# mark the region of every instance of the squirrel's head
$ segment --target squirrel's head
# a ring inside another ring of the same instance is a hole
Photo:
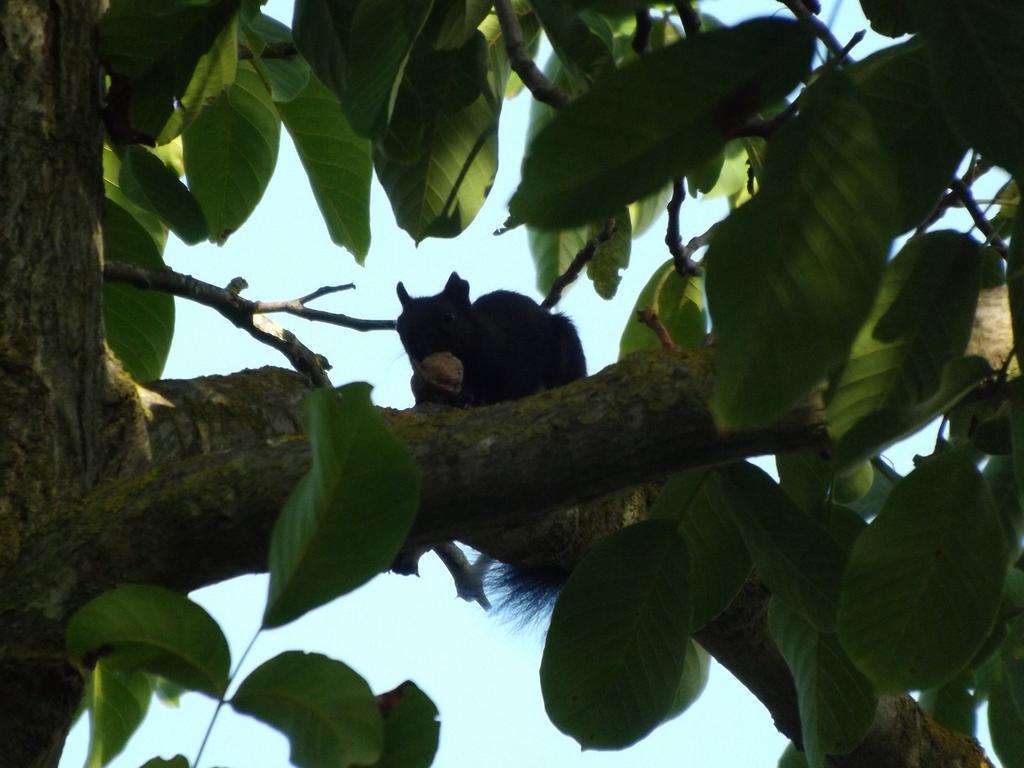
[[[449,352],[464,362],[467,355],[472,355],[476,336],[476,328],[472,314],[469,296],[469,283],[453,271],[442,292],[434,296],[414,298],[410,296],[401,281],[397,284],[396,291],[402,306],[402,312],[397,321],[397,330],[407,353],[412,360],[420,362],[429,355],[440,352]]]

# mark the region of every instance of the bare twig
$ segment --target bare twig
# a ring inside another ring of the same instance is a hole
[[[494,6],[505,43],[511,67],[537,100],[556,108],[563,108],[570,100],[568,94],[545,77],[530,56],[524,40],[521,26],[509,0],[495,0]]]
[[[325,372],[330,367],[325,358],[309,350],[289,331],[281,327],[263,315],[260,303],[243,298],[237,292],[216,286],[168,269],[152,269],[120,262],[107,262],[104,266],[104,281],[129,284],[141,289],[154,290],[186,298],[214,309],[234,324],[258,340],[280,351],[298,371],[307,375],[318,386],[329,386],[330,382]],[[273,309],[274,303],[266,303],[275,311],[285,311],[310,319],[333,323],[358,330],[394,329],[394,321],[359,320],[342,315],[312,310],[301,306],[302,302],[342,289],[341,285],[323,289],[293,302],[276,302],[282,307]]]
[[[779,0],[792,12],[795,17],[810,25],[815,34],[838,61],[845,62],[847,58],[847,52],[832,33],[828,26],[817,17],[805,0]]]
[[[674,351],[679,350],[679,346],[671,337],[668,331],[659,319],[657,315],[651,306],[647,306],[637,312],[637,319],[649,327],[656,334],[663,349]]]
[[[560,301],[562,293],[567,286],[574,282],[586,264],[592,259],[600,245],[610,239],[616,230],[616,223],[614,218],[609,218],[598,233],[589,239],[582,249],[577,253],[567,270],[556,278],[541,305],[546,309],[551,309]]]
[[[309,294],[299,298],[291,300],[271,302],[262,301],[256,302],[257,307],[256,311],[261,313],[288,312],[301,315],[302,311],[307,309],[305,305],[310,302],[325,295],[355,289],[354,282],[336,286],[324,286]]]
[[[645,6],[636,10],[635,15],[635,32],[632,41],[632,48],[636,54],[642,54],[648,49],[652,27],[652,22],[649,9]]]
[[[960,202],[969,214],[977,227],[983,234],[990,245],[1003,253],[1007,251],[1008,246],[995,230],[974,198],[968,185],[962,179],[956,178],[951,185],[952,193]]]
[[[701,28],[701,19],[699,14],[689,0],[677,0],[674,4],[681,21],[686,37],[691,37],[699,32]]]

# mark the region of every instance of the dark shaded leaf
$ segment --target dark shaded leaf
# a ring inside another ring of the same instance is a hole
[[[201,209],[189,190],[178,178],[176,174],[153,154],[137,146],[126,147],[119,177],[121,189],[135,204],[154,213],[184,242],[191,245],[205,239],[208,235],[207,225]]]
[[[432,764],[439,744],[440,725],[436,705],[413,683],[407,680],[394,690],[379,696],[378,701],[382,713],[384,733],[383,751],[380,760],[374,764],[375,768],[426,768]]]

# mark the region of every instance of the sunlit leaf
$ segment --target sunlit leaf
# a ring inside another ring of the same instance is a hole
[[[638,319],[637,313],[648,307],[653,310],[673,341],[679,346],[685,348],[698,347],[704,342],[707,326],[702,287],[702,278],[695,277],[682,278],[675,269],[674,262],[670,258],[656,270],[640,293],[628,318],[620,340],[619,359],[639,350],[660,348],[661,343],[654,331]]]
[[[104,660],[100,659],[93,668],[86,691],[86,703],[90,719],[89,745],[85,768],[99,768],[106,765],[123,750],[129,739],[144,719],[151,697],[152,689],[148,676],[141,672],[120,672],[115,669],[110,669]]]
[[[333,242],[349,249],[360,264],[365,260],[370,244],[369,202],[372,167],[369,141],[356,135],[349,125],[336,98],[311,74],[303,91],[289,101],[276,103],[277,110],[294,142]]]
[[[264,83],[250,62],[239,64],[236,82],[225,90],[218,99],[198,116],[184,133],[185,167],[190,189],[202,208],[209,226],[211,239],[222,244],[250,215],[263,195],[276,164],[280,131],[280,119]]]

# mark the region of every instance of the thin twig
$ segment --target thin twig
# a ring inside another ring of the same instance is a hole
[[[952,182],[951,187],[952,192],[962,204],[971,217],[975,224],[985,237],[989,244],[1001,252],[1005,253],[1008,247],[985,216],[972,194],[969,186],[962,180],[958,178]]]
[[[592,259],[600,245],[611,238],[617,227],[615,218],[608,218],[602,228],[595,236],[591,237],[581,250],[576,254],[567,270],[555,279],[550,290],[540,306],[546,309],[551,309],[560,301],[562,293],[567,286],[574,282],[586,264]]]
[[[845,62],[847,53],[842,45],[827,26],[808,7],[805,0],[779,0],[792,12],[795,17],[810,25],[815,34],[838,61]]]
[[[300,314],[307,309],[305,305],[310,302],[323,296],[356,288],[354,282],[342,285],[334,286],[324,286],[305,296],[291,300],[271,302],[263,301],[254,302],[257,307],[256,311],[260,313],[285,312]]]
[[[289,331],[279,326],[261,313],[259,303],[243,298],[236,292],[207,283],[169,269],[151,269],[136,265],[119,262],[107,262],[104,266],[104,281],[129,284],[141,289],[154,290],[185,298],[215,309],[236,326],[244,330],[256,339],[280,351],[289,361],[295,369],[309,376],[316,386],[329,386],[330,382],[325,372],[330,367],[325,358],[309,350]],[[318,319],[358,330],[394,329],[394,321],[361,320],[305,308],[292,312],[308,319]]]
[[[784,109],[772,117],[767,119],[758,117],[750,120],[731,133],[729,137],[731,139],[746,137],[756,137],[767,139],[780,127],[796,114],[798,101],[796,99]]]
[[[683,27],[686,37],[691,37],[699,33],[701,26],[701,19],[699,14],[689,0],[677,0],[674,5]]]
[[[521,27],[510,0],[495,0],[494,6],[505,43],[510,65],[536,99],[555,108],[563,108],[570,100],[568,94],[545,77],[530,56],[525,43]]]
[[[683,178],[674,180],[672,196],[667,206],[668,220],[666,231],[665,242],[673,259],[676,271],[682,277],[697,276],[700,272],[700,268],[690,257],[693,251],[687,252],[683,245],[680,230],[680,212],[681,206],[685,199],[685,191]]]
[[[648,49],[652,27],[652,23],[649,8],[645,6],[636,10],[635,15],[635,30],[631,45],[634,52],[638,54],[642,54]]]
[[[678,351],[680,346],[672,339],[667,329],[661,322],[651,306],[647,306],[637,312],[637,319],[651,329],[656,334],[663,349],[671,351]]]

